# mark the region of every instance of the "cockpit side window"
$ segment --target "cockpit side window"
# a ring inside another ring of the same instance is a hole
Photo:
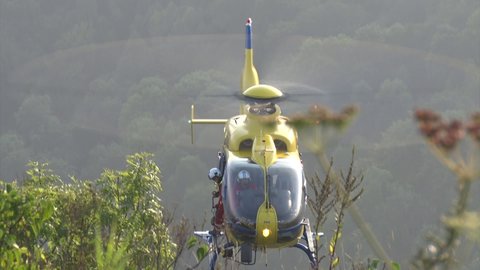
[[[240,143],[239,148],[240,151],[251,151],[252,149],[253,144],[253,140],[251,139],[248,139],[244,140]]]
[[[281,140],[277,139],[274,140],[275,147],[278,153],[279,152],[287,152],[287,146],[285,142]]]

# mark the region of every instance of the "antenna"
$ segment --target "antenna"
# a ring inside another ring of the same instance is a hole
[[[254,66],[253,61],[252,35],[252,19],[248,18],[246,22],[246,27],[245,58],[245,62],[243,70],[241,84],[241,88],[242,94],[250,87],[259,84],[258,74]]]

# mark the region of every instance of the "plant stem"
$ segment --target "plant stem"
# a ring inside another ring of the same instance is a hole
[[[393,270],[392,262],[388,255],[374,234],[370,227],[364,219],[354,201],[347,209],[352,218],[357,226],[360,230],[372,249],[379,258],[384,261],[386,265],[389,270]],[[331,166],[324,152],[320,151],[316,151],[315,153],[318,160],[322,167],[326,170]],[[342,197],[346,195],[346,192],[340,182],[340,177],[336,174],[334,170],[331,170],[331,174],[332,178]]]
[[[460,179],[459,184],[459,197],[457,202],[455,206],[454,215],[456,217],[460,217],[464,214],[467,207],[471,183],[470,179]],[[445,246],[439,254],[442,254],[442,252],[446,252],[453,253],[457,246],[457,240],[460,234],[459,230],[457,228],[447,227],[447,240]]]

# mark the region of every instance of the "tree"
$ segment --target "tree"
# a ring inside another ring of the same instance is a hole
[[[106,170],[98,181],[99,194],[101,198],[100,204],[102,209],[100,213],[101,223],[108,228],[108,224],[117,224],[115,244],[126,242],[127,246],[126,254],[131,257],[126,267],[133,268],[170,269],[173,265],[175,254],[175,245],[171,240],[164,219],[163,207],[157,193],[163,190],[159,176],[160,170],[151,158],[150,154],[143,153],[127,156],[127,166],[125,170],[121,171]]]
[[[208,191],[207,190],[206,185],[211,184],[207,177],[209,167],[197,156],[187,155],[179,159],[173,176],[166,182],[169,192],[168,200],[176,204],[188,201],[188,204],[184,203],[179,205],[188,216],[193,216],[197,219],[201,219],[203,214],[203,209],[209,209],[205,207],[203,208],[193,207],[188,205],[203,206],[208,206],[210,198],[206,195]],[[198,196],[198,194],[203,194],[203,196]],[[200,172],[206,172],[203,174]]]
[[[22,175],[25,170],[25,164],[32,158],[33,154],[30,150],[26,145],[23,139],[18,135],[12,132],[8,132],[0,136],[0,170],[2,173],[2,177],[5,177],[5,179],[20,179]]]
[[[39,269],[46,264],[45,252],[42,247],[41,243],[41,231],[46,221],[51,217],[53,210],[53,205],[50,201],[35,197],[34,194],[23,193],[15,184],[0,182],[0,267],[3,269]]]
[[[131,148],[135,150],[140,150],[154,149],[160,145],[163,139],[163,132],[164,118],[160,117],[156,119],[151,115],[147,114],[136,118],[129,122],[129,124],[125,127],[123,127],[123,131],[122,136],[127,145]]]
[[[130,122],[146,114],[153,116],[159,116],[165,109],[164,105],[168,104],[165,98],[167,92],[168,86],[163,80],[157,77],[148,77],[142,79],[140,82],[132,87],[130,95],[121,109],[119,121],[120,128],[126,128]]]
[[[21,135],[25,142],[28,149],[30,149],[34,152],[40,152],[44,153],[52,152],[55,148],[59,146],[61,139],[68,134],[62,131],[63,127],[58,118],[54,115],[51,104],[51,98],[47,95],[30,95],[24,100],[15,114],[17,130],[17,133]]]
[[[152,159],[152,155],[144,153],[128,156],[125,170],[115,171],[107,169],[97,181],[82,181],[72,178],[70,185],[64,182],[48,168],[48,164],[35,162],[31,162],[26,178],[22,185],[0,183],[0,267],[10,269],[36,269],[41,268],[88,269],[94,268],[107,269],[106,264],[111,263],[130,269],[173,269],[178,247],[172,242],[167,226],[171,222],[165,214],[158,194],[162,189],[159,175],[160,171]]]
[[[70,31],[64,33],[59,40],[55,43],[55,47],[59,49],[65,49],[84,45],[88,44],[92,42],[94,33],[93,31],[93,27],[89,22],[82,21],[74,26]]]

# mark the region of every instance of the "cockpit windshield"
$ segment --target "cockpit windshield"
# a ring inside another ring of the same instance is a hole
[[[224,177],[224,199],[227,203],[225,208],[227,216],[231,216],[236,219],[242,220],[252,224],[255,222],[258,209],[264,200],[264,174],[262,168],[256,164],[248,161],[248,159],[241,159],[230,162],[227,167],[227,171]]]
[[[251,224],[255,224],[258,209],[265,200],[265,190],[264,171],[260,166],[246,159],[240,159],[229,162],[224,178],[223,192],[224,196],[226,216],[235,221],[242,221]],[[270,202],[276,211],[279,225],[287,225],[298,220],[302,211],[302,200],[304,196],[302,187],[304,183],[302,165],[298,162],[290,160],[283,160],[279,159],[275,164],[268,168],[267,181],[266,186]]]
[[[302,187],[304,183],[303,171],[300,162],[295,162],[291,160],[282,160],[280,159],[268,169],[267,185],[268,187],[270,201],[276,211],[279,224],[286,224],[296,220],[302,211],[302,201],[304,196]]]

